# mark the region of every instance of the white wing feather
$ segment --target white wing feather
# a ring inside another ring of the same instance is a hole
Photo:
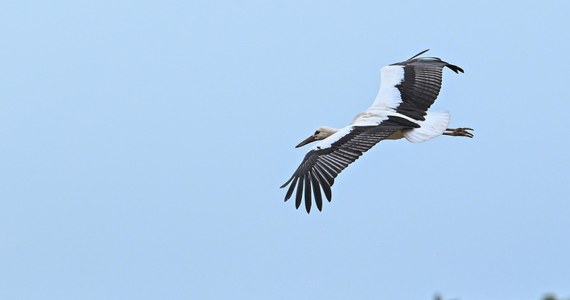
[[[396,112],[396,108],[402,103],[401,95],[400,92],[396,86],[404,80],[404,66],[392,65],[381,68],[380,87],[373,104],[364,112],[359,114],[353,119],[352,124],[357,125],[367,125],[378,124],[386,119],[391,115],[404,118],[413,122],[413,119]]]
[[[377,95],[370,109],[379,110],[389,110],[394,111],[402,101],[400,94],[400,92],[396,86],[402,82],[404,78],[404,66],[386,66],[381,69],[381,78],[380,87]]]

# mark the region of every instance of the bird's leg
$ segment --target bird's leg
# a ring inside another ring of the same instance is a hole
[[[443,134],[444,135],[456,136],[460,136],[472,138],[475,136],[470,132],[468,132],[474,130],[471,128],[458,128],[454,129],[450,128],[447,128]]]

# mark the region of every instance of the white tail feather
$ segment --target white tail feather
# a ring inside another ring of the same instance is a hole
[[[404,133],[404,137],[409,141],[413,143],[418,143],[423,142],[442,135],[448,126],[450,119],[450,115],[448,111],[443,112],[427,113],[424,121],[417,122],[421,127],[410,130]]]

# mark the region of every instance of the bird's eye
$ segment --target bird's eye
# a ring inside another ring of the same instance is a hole
[[[318,130],[316,131],[315,131],[314,135],[317,135],[321,132]]]

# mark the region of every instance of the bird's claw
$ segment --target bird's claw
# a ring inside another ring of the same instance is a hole
[[[444,131],[444,134],[454,136],[460,136],[472,138],[475,136],[470,132],[468,131],[473,131],[473,129],[471,128],[457,128],[455,129],[447,129],[445,133]]]

